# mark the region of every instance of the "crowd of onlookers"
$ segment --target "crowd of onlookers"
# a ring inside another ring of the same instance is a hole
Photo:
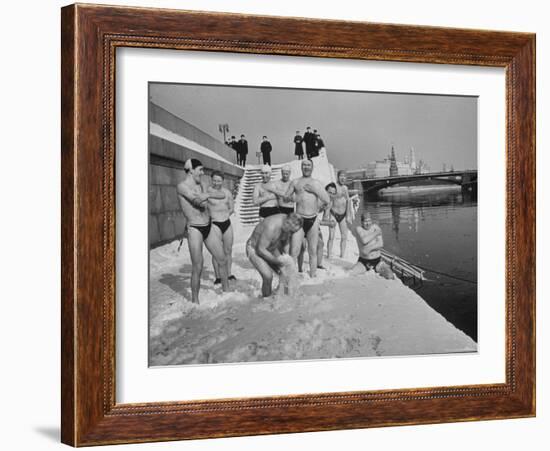
[[[302,160],[305,154],[306,159],[319,156],[320,151],[325,145],[320,135],[316,129],[312,131],[309,125],[303,135],[298,130],[293,138],[294,146],[294,154],[297,159]],[[245,167],[248,153],[248,141],[243,133],[238,141],[234,135],[225,144],[235,150],[236,158],[236,163],[240,166]],[[271,153],[273,149],[271,144],[267,136],[263,136],[261,142],[259,151],[257,153],[259,159],[261,153],[263,164],[271,165]]]

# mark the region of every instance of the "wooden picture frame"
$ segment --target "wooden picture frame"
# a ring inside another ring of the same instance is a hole
[[[62,353],[62,442],[76,446],[157,441],[463,421],[527,417],[535,415],[535,34],[258,16],[76,4],[62,8]],[[165,402],[141,404],[117,404],[115,397],[115,176],[115,50],[120,47],[135,47],[303,56],[501,67],[506,69],[506,383],[496,384],[339,393],[324,393],[257,398]]]

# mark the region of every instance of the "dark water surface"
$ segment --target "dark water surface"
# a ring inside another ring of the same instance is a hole
[[[368,210],[383,232],[384,248],[416,265],[442,273],[449,276],[427,271],[424,275],[431,281],[426,281],[420,286],[411,286],[429,305],[477,342],[477,200],[453,187],[445,188],[435,188],[379,194],[372,197],[363,196],[363,203],[359,211]]]

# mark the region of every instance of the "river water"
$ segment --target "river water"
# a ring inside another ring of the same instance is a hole
[[[409,282],[410,286],[434,309],[477,342],[477,200],[467,193],[463,194],[459,187],[446,187],[440,186],[396,190],[363,197],[360,211],[368,210],[382,229],[385,249],[407,260],[411,263],[436,272],[427,271],[425,275],[429,280],[420,285]]]

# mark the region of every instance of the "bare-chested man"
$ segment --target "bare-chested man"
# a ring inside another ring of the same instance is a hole
[[[272,184],[274,190],[270,190],[278,196],[278,201],[279,209],[281,213],[289,214],[294,212],[294,199],[284,197],[290,185],[291,168],[287,164],[281,168],[281,179],[276,181]]]
[[[330,199],[330,203],[325,207],[323,217],[320,225],[329,227],[329,235],[327,243],[327,258],[330,259],[332,255],[332,250],[335,234],[335,228],[338,222],[333,218],[332,210],[333,202],[336,196],[337,190],[335,183],[331,182],[324,187]],[[322,265],[322,248],[321,250],[321,259],[319,260],[319,251],[318,254],[318,260],[320,261],[319,265]]]
[[[318,243],[320,218],[318,216],[319,211],[325,207],[330,201],[329,197],[324,188],[319,180],[312,178],[313,167],[313,163],[310,159],[302,161],[301,165],[302,173],[302,177],[292,180],[285,195],[286,199],[294,195],[296,205],[296,212],[303,220],[303,225],[301,229],[292,236],[290,249],[292,258],[296,261],[301,250],[304,237],[307,238],[309,259],[310,277],[316,277],[317,261],[317,247]]]
[[[273,183],[271,181],[271,167],[268,165],[264,165],[261,170],[262,182],[256,185],[253,192],[253,201],[254,205],[258,205],[260,207],[259,212],[260,220],[264,219],[272,215],[279,213],[279,207],[277,195],[270,191],[273,187]]]
[[[323,208],[319,213],[323,215],[319,225],[329,227],[329,236],[336,225],[336,221],[332,217],[330,213],[331,202]],[[320,230],[318,235],[317,254],[317,268],[323,270],[327,269],[323,265],[323,259],[324,243],[322,230]],[[304,241],[298,257],[298,271],[301,273],[303,269],[303,258],[306,248]],[[331,199],[336,194],[336,188],[334,183],[330,183],[324,188]],[[331,257],[327,252],[327,257]]]
[[[229,190],[223,187],[224,174],[218,171],[214,171],[211,177],[212,181],[212,185],[207,189],[207,193],[212,194],[223,192],[226,196],[222,199],[212,197],[208,199],[208,207],[212,223],[212,228],[210,233],[217,235],[217,239],[222,242],[227,264],[227,272],[229,280],[236,280],[235,276],[231,274],[232,263],[233,229],[230,217],[234,212],[234,202],[233,197]],[[215,275],[215,279],[214,284],[220,284],[221,280],[219,268],[216,259],[212,258]]]
[[[185,162],[184,170],[187,174],[185,179],[177,185],[178,196],[183,213],[187,221],[189,251],[191,256],[192,268],[191,284],[192,302],[199,304],[200,279],[203,267],[203,242],[218,264],[223,291],[227,291],[228,285],[227,263],[223,247],[218,235],[211,233],[211,220],[207,206],[208,200],[212,198],[221,200],[225,198],[225,192],[204,192],[200,181],[203,170],[202,163],[196,159],[190,159]]]
[[[381,251],[383,244],[382,232],[379,226],[373,223],[369,213],[365,213],[361,215],[361,226],[355,226],[349,220],[349,228],[356,239],[359,251],[359,258],[357,263],[352,267],[351,272],[354,275],[360,275],[372,269],[385,278],[390,279],[394,278],[392,271],[381,259]]]
[[[346,173],[343,169],[337,172],[336,194],[331,197],[331,208],[330,212],[336,221],[339,227],[341,237],[340,246],[340,257],[344,258],[347,245],[348,228],[347,223],[349,221],[353,221],[353,216],[348,189],[346,185]],[[328,254],[329,258],[332,256],[332,249],[336,230],[332,227],[330,231]]]
[[[280,269],[284,265],[284,261],[281,257],[289,240],[302,226],[303,221],[297,214],[293,213],[288,215],[284,214],[272,215],[266,218],[257,225],[246,244],[246,250],[248,258],[261,275],[262,279],[262,296],[265,297],[272,295],[272,281],[274,273],[280,273]]]

